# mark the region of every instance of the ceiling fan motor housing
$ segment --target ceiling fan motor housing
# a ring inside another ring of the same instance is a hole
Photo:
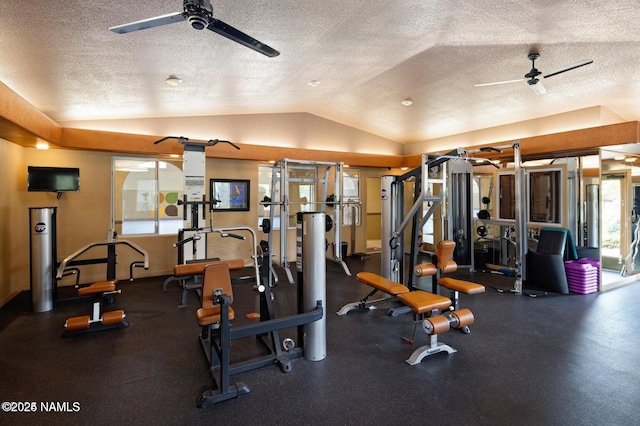
[[[188,16],[188,21],[192,27],[197,30],[203,30],[208,26],[213,14],[213,9],[209,1],[210,0],[184,0],[183,7]]]
[[[191,15],[188,17],[188,21],[193,28],[197,30],[202,30],[207,27],[208,23],[208,20],[204,17],[196,15]]]

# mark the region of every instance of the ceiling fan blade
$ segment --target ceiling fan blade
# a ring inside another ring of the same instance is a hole
[[[546,94],[546,90],[542,83],[543,82],[538,81],[537,83],[533,84],[529,84],[529,87],[538,95],[542,95]]]
[[[495,82],[478,84],[474,85],[474,87],[482,87],[496,85],[506,84],[524,81],[526,79],[522,78],[520,79],[511,80]]]
[[[207,27],[210,30],[229,39],[241,44],[253,50],[270,57],[274,57],[279,56],[280,52],[246,34],[239,30],[217,19],[212,19]]]
[[[183,21],[187,19],[187,14],[184,12],[177,12],[156,17],[121,25],[111,27],[108,29],[118,34],[122,34],[146,29],[165,25]]]
[[[551,73],[544,75],[544,78],[548,78],[568,71],[593,63],[593,60],[587,59],[584,60],[579,62],[575,64],[560,70],[555,71]]]

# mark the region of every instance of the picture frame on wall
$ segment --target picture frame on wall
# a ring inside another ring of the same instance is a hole
[[[239,179],[215,179],[210,179],[210,200],[219,200],[212,208],[217,211],[250,211],[250,181]]]

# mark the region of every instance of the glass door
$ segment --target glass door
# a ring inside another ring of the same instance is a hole
[[[631,212],[627,188],[630,188],[628,170],[621,169],[602,172],[601,187],[601,247],[602,265],[604,269],[621,271],[624,266],[630,244],[629,235],[630,231],[629,226]]]

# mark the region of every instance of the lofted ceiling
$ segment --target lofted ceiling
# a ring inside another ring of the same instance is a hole
[[[612,0],[485,1],[439,0],[309,0],[301,1],[263,0],[212,1],[214,16],[280,51],[280,56],[269,58],[210,31],[196,31],[186,21],[127,34],[114,34],[109,27],[182,10],[182,0],[68,0],[64,1],[2,0],[0,7],[0,80],[56,122],[109,119],[298,112],[306,112],[406,144],[598,106],[605,107],[625,121],[640,120],[640,6],[634,1]],[[539,96],[524,81],[476,88],[474,84],[523,78],[532,66],[527,56],[532,50],[541,54],[535,65],[543,75],[589,58],[592,64],[542,80],[547,93]],[[173,74],[184,81],[178,87],[169,87],[164,81]],[[407,97],[414,102],[409,108],[400,104]],[[312,80],[320,81],[314,88],[308,84]]]

